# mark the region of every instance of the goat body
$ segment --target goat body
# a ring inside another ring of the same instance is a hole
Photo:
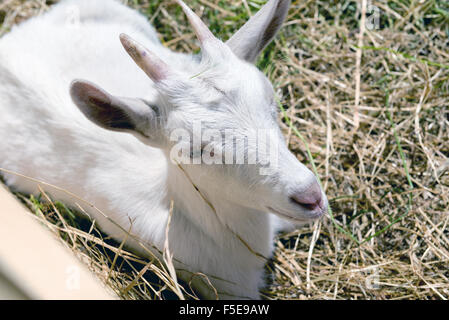
[[[164,249],[165,235],[171,200],[174,204],[169,232],[169,244],[179,276],[186,281],[192,280],[195,287],[207,298],[215,298],[214,291],[198,276],[192,276],[197,272],[205,273],[216,288],[221,298],[259,298],[259,289],[263,284],[263,266],[273,250],[273,238],[279,224],[278,217],[253,205],[247,206],[226,193],[240,183],[225,175],[210,173],[207,181],[194,169],[183,170],[171,162],[168,150],[122,130],[106,130],[87,118],[74,97],[79,92],[69,90],[74,79],[88,79],[118,97],[137,97],[147,105],[165,105],[154,75],[146,69],[146,74],[130,58],[119,41],[119,34],[129,34],[152,53],[180,73],[195,75],[203,64],[197,57],[173,52],[161,45],[155,31],[140,14],[115,1],[99,0],[66,0],[56,5],[47,13],[31,19],[16,27],[0,39],[0,160],[0,167],[20,174],[4,173],[5,182],[17,191],[32,194],[39,194],[36,181],[42,181],[41,187],[54,198],[74,208],[82,207],[104,232],[121,242],[129,229],[134,236],[127,239],[127,246],[142,254],[148,254],[141,244],[158,253]],[[241,190],[252,190],[247,201],[257,202],[258,197],[265,197],[264,192],[250,189],[254,183],[246,169],[237,173],[250,182]],[[314,176],[302,166],[297,170],[303,170],[298,181],[308,187]],[[292,165],[298,166],[296,159],[283,147],[281,152]],[[269,5],[278,7],[288,1],[270,1]],[[242,68],[255,68],[244,60]],[[186,117],[178,114],[177,120],[186,122]],[[174,95],[182,101],[181,89]],[[210,124],[226,121],[219,118]],[[261,121],[271,122],[266,115]],[[274,191],[280,185],[272,183]],[[250,78],[241,81],[254,81]]]

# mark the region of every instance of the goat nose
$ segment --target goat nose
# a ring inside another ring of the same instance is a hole
[[[319,182],[315,182],[306,189],[300,192],[296,192],[290,196],[290,200],[299,205],[307,209],[312,211],[318,208],[324,208],[324,201],[321,189],[318,183]]]

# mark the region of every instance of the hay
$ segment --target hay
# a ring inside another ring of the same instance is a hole
[[[286,25],[274,43],[268,47],[258,64],[272,79],[281,101],[280,121],[291,149],[301,161],[312,166],[311,157],[330,201],[332,212],[323,221],[289,234],[279,236],[274,258],[268,268],[274,281],[262,292],[267,299],[449,299],[449,69],[449,6],[446,1],[418,1],[404,0],[363,2],[352,1],[293,1]],[[138,257],[106,239],[90,222],[71,218],[70,213],[59,204],[61,215],[56,214],[53,207],[29,196],[18,195],[73,251],[96,274],[124,299],[150,299],[175,297],[169,293],[170,276],[162,264]],[[192,32],[180,10],[172,1],[127,1],[148,16],[157,29],[166,45],[173,49],[189,52],[198,49]],[[260,2],[246,0],[200,0],[192,6],[208,23],[214,33],[225,39],[247,19],[249,12],[255,13]],[[54,1],[34,1],[4,0],[0,5],[0,34],[8,31],[13,24],[46,10]],[[366,23],[361,26],[360,21],[375,22],[375,28],[371,30]],[[380,10],[379,20],[375,20],[376,8]]]

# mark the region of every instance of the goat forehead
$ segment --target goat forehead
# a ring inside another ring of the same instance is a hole
[[[272,125],[272,121],[276,116],[276,110],[274,97],[274,93],[271,87],[264,82],[260,80],[258,81],[250,81],[242,83],[240,88],[235,91],[233,99],[234,105],[243,116],[263,126]]]
[[[216,64],[209,64],[200,68],[205,71],[203,73],[203,78],[207,83],[211,84],[218,89],[225,92],[233,91],[234,92],[238,91],[242,92],[244,91],[248,92],[257,91],[268,91],[272,90],[271,84],[264,74],[258,70],[255,66],[236,59],[230,59],[227,61],[223,61]]]
[[[201,127],[222,130],[227,129],[252,130],[260,128],[268,128],[276,127],[276,111],[273,89],[268,79],[254,66],[237,61],[235,66],[227,62],[215,65],[201,66],[202,73],[190,80],[192,84],[190,90],[179,89],[176,96],[179,101],[176,102],[174,127],[178,127],[181,123],[190,127],[193,122],[197,123],[201,120]],[[170,85],[171,90],[176,86]],[[188,91],[188,97],[184,96]]]
[[[223,95],[223,103],[229,103],[229,108],[234,108],[238,111],[242,111],[249,110],[257,113],[257,115],[265,111],[271,112],[271,106],[273,105],[274,97],[274,93],[270,82],[261,74],[254,72],[248,73],[242,72],[231,76],[227,80],[221,79],[216,83],[216,87]]]

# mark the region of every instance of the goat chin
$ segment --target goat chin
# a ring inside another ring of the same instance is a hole
[[[169,159],[169,143],[163,132],[200,120],[209,129],[237,128],[237,134],[243,135],[251,124],[275,129],[277,142],[283,140],[276,119],[272,87],[265,77],[251,64],[277,31],[287,12],[289,1],[270,0],[258,16],[245,25],[226,45],[212,36],[190,11],[183,7],[202,41],[203,59],[191,55],[175,53],[162,46],[153,28],[142,15],[115,1],[99,0],[65,0],[54,6],[49,12],[27,21],[0,38],[0,167],[10,171],[3,173],[6,183],[14,189],[24,193],[39,194],[37,183],[52,197],[86,214],[95,221],[101,229],[119,242],[127,239],[126,246],[141,254],[148,255],[150,251],[160,257],[164,247],[168,217],[172,214],[168,243],[180,278],[193,284],[203,297],[238,299],[258,299],[263,282],[264,265],[272,254],[274,234],[281,229],[295,227],[266,212],[259,204],[265,201],[276,202],[295,214],[305,215],[310,202],[323,201],[318,193],[304,198],[308,201],[304,206],[288,202],[287,192],[307,192],[315,177],[290,154],[279,161],[285,168],[279,169],[274,178],[259,177],[250,166],[179,166]],[[164,119],[160,132],[147,124],[152,118]],[[121,33],[131,35],[133,40],[122,37],[125,48],[135,61],[130,58],[118,39]],[[76,79],[84,79],[100,84],[102,89],[86,82],[71,83]],[[289,153],[283,144],[279,154]],[[255,38],[264,39],[265,43],[253,43]],[[199,273],[209,276],[209,283]],[[266,19],[272,19],[277,23],[267,23]]]

